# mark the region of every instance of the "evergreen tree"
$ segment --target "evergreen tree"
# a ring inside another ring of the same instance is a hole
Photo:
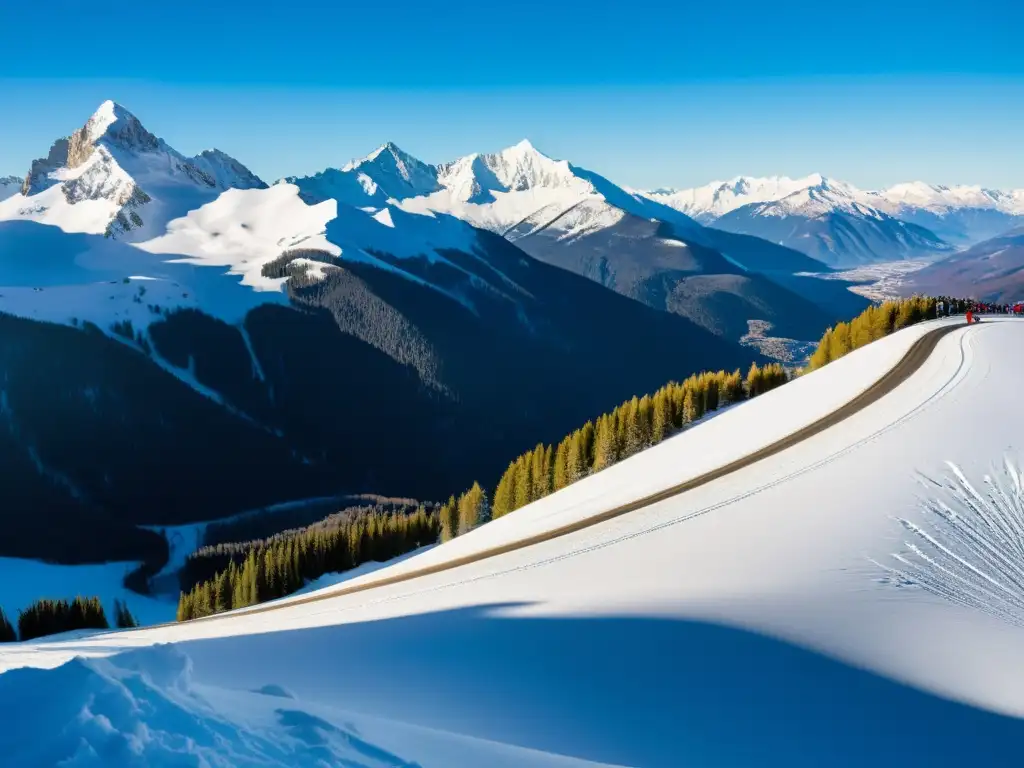
[[[492,514],[495,519],[501,517],[515,509],[515,484],[516,462],[513,461],[502,476],[494,493],[493,508]]]
[[[684,423],[689,424],[697,420],[697,409],[693,390],[686,387],[683,401],[682,410]]]
[[[652,444],[653,423],[653,411],[652,400],[649,395],[645,395],[639,401],[637,408],[637,417],[636,421],[637,439],[641,451]]]
[[[606,414],[598,419],[594,441],[594,452],[593,471],[597,472],[616,462],[613,418]]]
[[[553,471],[553,490],[557,491],[569,484],[569,474],[568,455],[571,436],[568,436],[559,443],[555,452]]]
[[[515,496],[515,503],[514,510],[527,505],[533,501],[532,495],[533,491],[533,475],[532,471],[533,465],[531,454],[523,454],[517,461]]]
[[[538,443],[533,452],[531,458],[531,502],[544,497],[550,493],[551,481],[551,458],[550,449]]]
[[[666,390],[659,390],[654,398],[652,408],[653,406],[651,433],[651,440],[653,444],[659,443],[669,435],[672,425],[671,400]]]
[[[487,497],[481,486],[477,482],[458,499],[458,536],[466,533],[479,525],[486,520],[487,508]]]
[[[457,536],[459,532],[459,526],[457,502],[453,495],[442,507],[440,513],[440,526],[441,524],[440,538],[442,542],[446,542]]]
[[[1,606],[0,609],[0,643],[11,642],[17,642],[17,634],[13,626],[8,619]]]
[[[589,473],[594,461],[594,453],[595,427],[593,422],[588,420],[579,431],[579,451],[578,462],[575,466],[577,473],[577,479],[585,476]]]
[[[131,613],[126,604],[118,600],[114,600],[115,610],[115,621],[116,627],[124,629],[137,627],[138,623],[135,618]]]
[[[567,484],[571,484],[582,478],[586,472],[584,453],[583,438],[581,430],[576,430],[569,437],[569,441],[566,460],[567,466]]]

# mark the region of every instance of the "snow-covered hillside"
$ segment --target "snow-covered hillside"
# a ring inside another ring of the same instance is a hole
[[[927,323],[895,334],[480,529],[398,564],[310,595],[182,625],[27,643],[0,649],[0,700],[22,702],[26,725],[0,732],[0,749],[23,765],[73,759],[107,765],[158,764],[185,754],[212,764],[314,765],[314,759],[360,765],[571,765],[567,758],[616,765],[941,766],[1013,764],[1024,727],[1024,699],[1015,672],[1024,666],[1024,595],[1019,588],[1024,510],[1020,468],[1024,416],[1017,406],[1024,322],[987,320],[969,328],[961,320]],[[880,400],[806,440],[717,480],[573,533],[404,581],[393,578],[513,542],[674,485],[791,433],[848,401],[884,374],[926,333],[953,324],[918,370]]]
[[[12,196],[20,193],[23,182],[23,179],[15,176],[0,177],[0,202]]]

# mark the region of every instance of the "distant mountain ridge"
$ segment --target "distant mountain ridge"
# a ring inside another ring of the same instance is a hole
[[[646,193],[649,197],[675,208],[705,224],[779,241],[833,264],[844,266],[866,262],[926,257],[935,258],[963,246],[989,238],[1024,223],[1024,190],[1000,191],[967,186],[945,187],[917,182],[898,184],[881,191],[863,191],[849,184],[814,174],[803,178],[775,177],[740,177],[690,189],[659,189]]]
[[[940,295],[970,296],[986,302],[1009,303],[1024,301],[1024,226],[977,244],[909,275],[902,287],[906,292],[924,292]]]

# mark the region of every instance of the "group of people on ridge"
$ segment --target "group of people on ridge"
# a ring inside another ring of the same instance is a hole
[[[998,314],[1024,316],[1024,301],[1013,304],[984,303],[971,299],[961,299],[943,296],[936,299],[936,317],[948,317],[954,315],[964,314],[968,324],[976,322],[978,314]]]

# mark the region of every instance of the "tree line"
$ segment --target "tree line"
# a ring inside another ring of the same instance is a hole
[[[441,531],[438,511],[421,506],[414,513],[373,511],[338,517],[300,529],[285,532],[264,540],[234,544],[222,544],[200,550],[188,559],[209,558],[214,555],[226,558],[227,566],[180,595],[177,616],[178,621],[189,620],[286,596],[295,592],[307,582],[328,573],[344,572],[366,562],[388,560],[437,541]]]
[[[911,298],[892,300],[870,306],[850,322],[842,322],[826,330],[804,370],[809,372],[820,368],[852,351],[901,329],[935,317],[937,299],[933,297],[916,296]]]
[[[109,629],[110,626],[100,598],[79,596],[70,601],[63,599],[41,599],[19,612],[17,631],[0,607],[0,642],[25,641],[49,635],[82,629]],[[139,625],[125,603],[115,599],[115,625],[119,628],[132,628]]]
[[[790,373],[779,363],[758,366],[755,362],[744,377],[739,370],[698,373],[681,382],[671,382],[650,395],[636,396],[567,435],[556,445],[539,444],[510,463],[494,491],[491,516],[496,519],[660,442],[723,406],[757,396],[789,381]]]

